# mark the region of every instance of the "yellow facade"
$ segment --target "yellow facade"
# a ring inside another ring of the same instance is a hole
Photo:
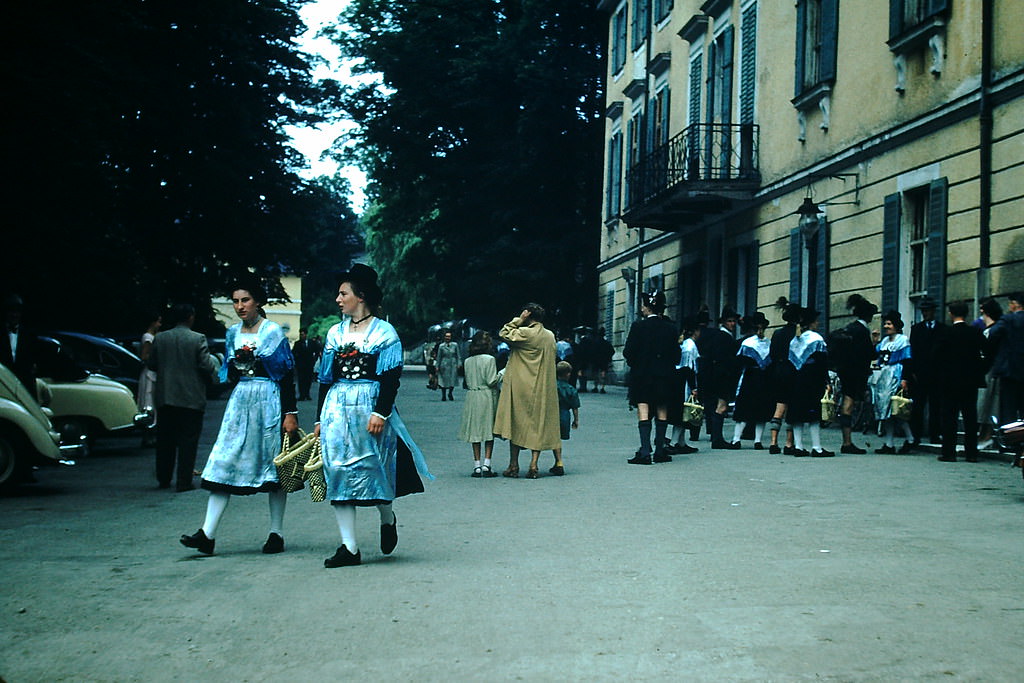
[[[298,276],[282,276],[281,281],[285,291],[291,301],[271,301],[265,308],[267,318],[281,325],[291,344],[298,340],[302,305],[302,279]],[[238,322],[238,318],[228,297],[213,299],[212,305],[218,320],[228,327]]]
[[[1024,4],[978,0],[795,0],[603,0],[597,5],[609,15],[604,212],[599,270],[598,317],[616,347],[624,342],[640,290],[664,288],[672,318],[693,314],[703,304],[715,315],[726,304],[745,314],[759,308],[775,322],[771,305],[782,295],[823,310],[823,329],[849,322],[845,299],[856,291],[884,308],[898,308],[909,323],[916,319],[916,302],[925,295],[943,302],[999,297],[1024,287],[1024,42],[1019,37]],[[801,221],[800,206],[817,206]]]

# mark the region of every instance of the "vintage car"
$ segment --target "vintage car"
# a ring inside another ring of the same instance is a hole
[[[80,452],[78,444],[61,446],[59,433],[53,428],[46,410],[36,402],[22,383],[7,367],[0,365],[0,487],[6,487],[31,478],[32,469],[36,464],[62,462],[73,464],[70,459]]]
[[[61,350],[73,359],[78,366],[94,375],[103,375],[129,388],[133,395],[137,395],[138,383],[143,365],[139,357],[111,339],[77,332],[55,331],[44,335],[60,343]]]
[[[66,442],[81,442],[88,449],[96,437],[115,432],[125,432],[147,427],[152,421],[150,414],[138,411],[135,398],[126,386],[107,377],[87,372],[66,351],[62,343],[50,337],[41,336],[37,367],[37,394],[42,404],[48,406],[52,414],[52,422]]]

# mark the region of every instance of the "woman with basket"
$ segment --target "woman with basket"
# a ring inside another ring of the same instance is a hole
[[[791,390],[786,411],[786,418],[793,431],[795,456],[834,457],[835,453],[824,449],[821,444],[821,398],[828,385],[827,360],[827,346],[823,338],[817,331],[820,313],[812,308],[801,308],[798,333],[791,341],[789,346],[788,361],[791,367]],[[809,432],[812,444],[810,452],[803,449],[803,436]]]
[[[765,448],[762,440],[765,424],[772,418],[775,408],[774,395],[770,387],[771,367],[770,342],[765,335],[769,322],[763,313],[757,311],[744,317],[742,323],[744,330],[753,333],[744,339],[737,354],[743,369],[736,394],[736,401],[733,416],[735,423],[734,433],[730,445],[738,447],[741,442],[742,434],[749,423],[754,423],[754,449],[761,450]]]
[[[343,319],[328,331],[323,352],[319,381],[318,419],[314,432],[321,438],[323,467],[327,485],[327,498],[332,504],[342,541],[335,554],[323,561],[327,568],[360,565],[361,555],[355,533],[357,507],[376,506],[380,516],[380,547],[383,554],[390,554],[397,545],[397,522],[391,504],[396,497],[423,491],[420,475],[433,479],[419,450],[394,406],[403,365],[402,345],[394,326],[375,316],[383,297],[375,270],[362,264],[356,264],[341,277],[337,300]]]
[[[281,428],[290,436],[298,432],[293,359],[287,337],[281,327],[263,316],[262,309],[267,300],[264,289],[255,282],[244,282],[233,287],[231,297],[234,310],[241,320],[226,332],[226,358],[221,369],[221,381],[236,383],[227,402],[218,436],[202,473],[202,488],[210,491],[204,524],[195,534],[182,536],[179,542],[204,554],[212,554],[217,527],[232,495],[250,495],[261,492],[269,493],[270,533],[261,551],[268,554],[281,553],[284,548],[282,532],[287,493],[280,488],[274,460],[281,446]]]
[[[905,366],[911,360],[911,350],[908,337],[902,333],[904,325],[900,312],[891,309],[883,317],[883,337],[877,346],[879,371],[872,386],[872,397],[876,419],[884,423],[884,445],[875,450],[875,454],[906,454],[911,452],[914,439],[909,424],[909,413],[905,418],[894,415],[892,409],[892,399],[898,392],[901,396],[906,391]],[[898,452],[894,446],[894,434],[898,422],[906,440]]]

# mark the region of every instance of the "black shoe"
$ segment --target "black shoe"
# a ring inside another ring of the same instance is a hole
[[[912,453],[914,449],[914,445],[910,442],[905,442],[896,453],[901,454],[908,454]]]
[[[786,455],[796,455],[796,448],[792,446],[786,446],[782,449],[782,453]]]
[[[206,555],[212,555],[214,551],[215,540],[207,537],[202,528],[192,535],[182,535],[179,540],[181,544],[189,548],[193,548]]]
[[[342,545],[337,550],[334,556],[324,560],[324,566],[327,568],[333,568],[349,566],[356,566],[361,564],[361,553],[357,551],[355,554],[350,553],[346,547]]]
[[[284,546],[283,537],[276,533],[270,533],[267,540],[261,549],[264,554],[275,554],[283,552]]]
[[[663,463],[672,462],[672,457],[666,453],[656,453],[653,457],[653,463]]]
[[[681,453],[681,447],[677,444],[667,443],[664,448],[664,452],[669,455],[672,455]]]
[[[724,448],[728,450],[741,450],[742,446],[741,442],[727,442]]]
[[[637,451],[634,457],[627,460],[627,463],[631,464],[646,465],[651,465],[652,463],[650,456],[642,455],[640,451]]]
[[[895,448],[891,446],[884,445],[874,450],[875,454],[895,454],[896,452]]]
[[[808,451],[803,449],[799,449],[793,448],[793,456],[798,457],[808,457],[812,454]]]
[[[938,457],[937,456],[937,460],[943,462],[957,462],[956,456],[947,456],[943,455]]]
[[[482,473],[482,468],[480,467],[475,467],[471,475],[472,478],[480,478],[483,476]]]
[[[382,552],[386,555],[391,553],[397,545],[398,540],[397,529],[397,516],[395,516],[391,525],[381,524],[380,531],[380,547]]]
[[[811,455],[813,457],[817,457],[821,458],[828,457],[835,457],[835,453],[824,449],[818,450],[813,450],[812,448]]]
[[[549,471],[552,475],[557,476],[564,476],[564,467],[561,465],[555,465],[550,468]]]
[[[494,478],[498,476],[492,469],[490,466],[485,465],[481,469],[481,476],[484,478]]]
[[[601,388],[599,391],[600,394],[605,394],[606,392],[604,388]]]
[[[756,450],[763,450],[765,449],[764,445],[760,442],[756,442],[753,447]]]
[[[732,445],[728,442],[723,440],[719,441],[712,441],[711,448],[716,450],[721,449],[732,449]]]
[[[770,445],[768,448],[769,454],[777,455],[782,453],[782,449],[777,445]]]
[[[680,444],[676,446],[678,447],[677,453],[682,455],[686,455],[696,453],[700,450],[695,447],[691,446],[687,444]]]
[[[867,453],[866,449],[860,448],[855,445],[851,443],[852,444],[842,445],[840,451],[843,454],[865,454]]]

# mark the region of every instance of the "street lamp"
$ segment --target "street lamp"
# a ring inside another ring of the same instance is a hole
[[[805,240],[809,240],[817,231],[819,226],[819,215],[822,213],[820,208],[813,200],[811,196],[806,196],[796,213],[800,216],[798,225],[799,229]]]

